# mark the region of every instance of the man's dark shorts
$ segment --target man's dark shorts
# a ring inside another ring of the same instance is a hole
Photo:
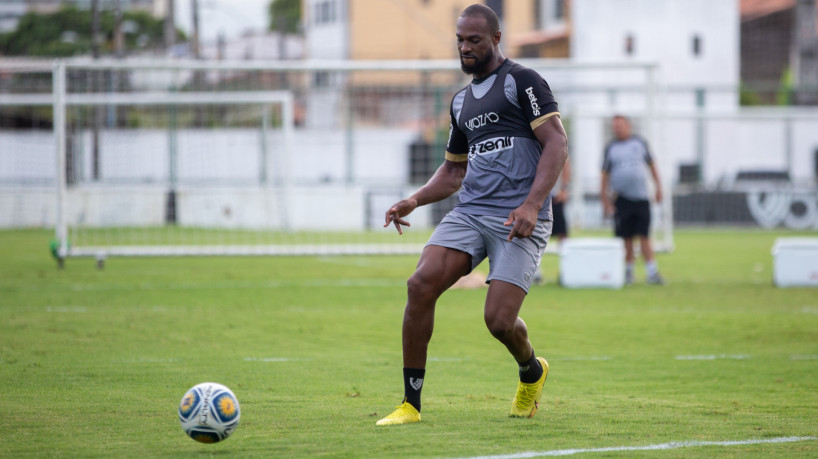
[[[564,202],[556,202],[556,200],[552,200],[553,227],[552,236],[563,237],[567,237],[568,235],[567,223],[565,218],[564,207]]]
[[[615,226],[615,233],[616,237],[629,238],[636,236],[648,236],[651,218],[650,203],[648,200],[641,200],[635,201],[619,196],[614,202],[615,210],[614,220]]]

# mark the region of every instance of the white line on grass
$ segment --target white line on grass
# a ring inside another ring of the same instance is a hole
[[[789,360],[818,360],[818,355],[791,355]]]
[[[303,362],[310,361],[313,359],[295,358],[278,357],[266,358],[261,358],[247,357],[243,361],[250,362]]]
[[[612,357],[608,356],[576,356],[574,357],[570,357],[554,358],[548,359],[555,361],[605,361],[612,360]]]
[[[201,283],[197,282],[168,284],[162,283],[114,284],[99,285],[95,284],[77,284],[70,287],[74,291],[121,291],[144,290],[189,290],[256,289],[267,289],[300,287],[307,288],[376,287],[405,287],[405,280],[376,279],[369,278],[347,279],[338,279],[292,280],[250,282],[232,281]],[[33,286],[24,290],[34,290]]]
[[[587,453],[637,451],[667,450],[692,447],[715,446],[736,446],[760,444],[781,443],[788,443],[804,441],[812,441],[818,439],[818,437],[810,436],[800,437],[792,436],[790,437],[781,437],[766,439],[757,439],[730,441],[681,441],[650,445],[638,446],[628,446],[593,448],[569,449],[533,452],[525,452],[505,455],[483,456],[472,457],[467,459],[511,459],[556,456],[563,456]]]
[[[724,354],[720,354],[716,355],[682,355],[676,356],[676,360],[745,360],[750,358],[750,356],[745,354],[730,355]]]

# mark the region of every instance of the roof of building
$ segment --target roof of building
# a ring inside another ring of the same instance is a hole
[[[740,13],[741,21],[746,21],[755,19],[788,9],[794,8],[796,4],[796,0],[740,0]]]
[[[552,41],[570,37],[570,30],[567,28],[559,31],[548,31],[538,30],[517,34],[515,34],[509,38],[509,44],[513,46],[521,46],[546,44]]]

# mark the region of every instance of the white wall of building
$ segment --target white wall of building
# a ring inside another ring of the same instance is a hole
[[[346,59],[349,55],[347,8],[345,0],[305,0],[308,10],[305,15],[305,35],[307,42],[307,59]]]
[[[573,0],[572,5],[572,37],[571,50],[572,58],[580,61],[617,60],[653,61],[659,63],[662,84],[671,90],[707,88],[706,106],[711,109],[735,108],[738,104],[737,90],[739,81],[739,21],[737,0],[620,0],[616,1],[596,0]],[[695,107],[696,99],[689,94],[672,95],[665,103],[668,109]],[[694,40],[698,36],[700,52],[694,53]],[[632,41],[632,53],[628,53],[626,45],[629,36]]]
[[[801,143],[790,152],[781,151],[787,143],[779,133],[784,123],[775,119],[766,133],[753,135],[753,127],[740,118],[738,91],[739,85],[740,32],[738,0],[616,0],[572,0],[571,5],[571,58],[579,62],[648,62],[657,64],[653,74],[648,76],[656,85],[656,93],[652,103],[646,90],[648,82],[644,72],[596,72],[590,76],[581,74],[576,80],[577,85],[609,86],[609,91],[572,94],[567,102],[579,115],[572,123],[582,135],[571,138],[572,151],[577,158],[575,172],[584,192],[598,192],[603,148],[611,138],[610,116],[619,113],[632,117],[636,133],[647,138],[655,154],[667,192],[679,180],[678,172],[680,164],[694,164],[701,160],[705,183],[712,183],[740,169],[767,166],[785,169],[796,162],[793,157],[807,158],[816,140],[801,136]],[[729,114],[725,121],[706,120],[701,123],[692,118],[697,112]],[[771,148],[777,152],[765,161],[759,160]],[[582,220],[582,208],[578,208],[576,218]],[[805,176],[809,172],[792,170]]]
[[[390,205],[408,192],[409,146],[417,137],[416,131],[396,129],[362,129],[351,132],[319,130],[296,130],[292,141],[293,151],[285,158],[281,133],[274,130],[264,135],[258,129],[201,129],[175,132],[177,148],[177,207],[180,225],[234,228],[271,228],[357,230],[376,225],[370,214],[374,207]],[[77,173],[77,184],[70,187],[66,200],[66,218],[70,225],[97,226],[149,226],[163,224],[170,173],[169,132],[109,130],[101,132],[100,182],[92,181],[90,132],[74,135],[72,143],[75,154],[73,165]],[[0,227],[54,227],[56,220],[56,155],[54,137],[50,132],[0,131],[0,142],[5,148],[0,156]],[[426,210],[413,214],[413,222],[421,227],[429,224]],[[376,213],[382,217],[386,207]]]

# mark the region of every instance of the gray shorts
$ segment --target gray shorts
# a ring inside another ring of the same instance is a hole
[[[553,224],[551,221],[539,220],[532,235],[527,238],[515,238],[510,242],[506,241],[512,227],[502,225],[508,218],[489,216],[478,216],[452,211],[447,214],[436,228],[426,245],[436,245],[461,251],[471,255],[471,270],[475,269],[487,256],[489,260],[489,271],[487,283],[495,278],[518,286],[527,293],[551,233]]]

